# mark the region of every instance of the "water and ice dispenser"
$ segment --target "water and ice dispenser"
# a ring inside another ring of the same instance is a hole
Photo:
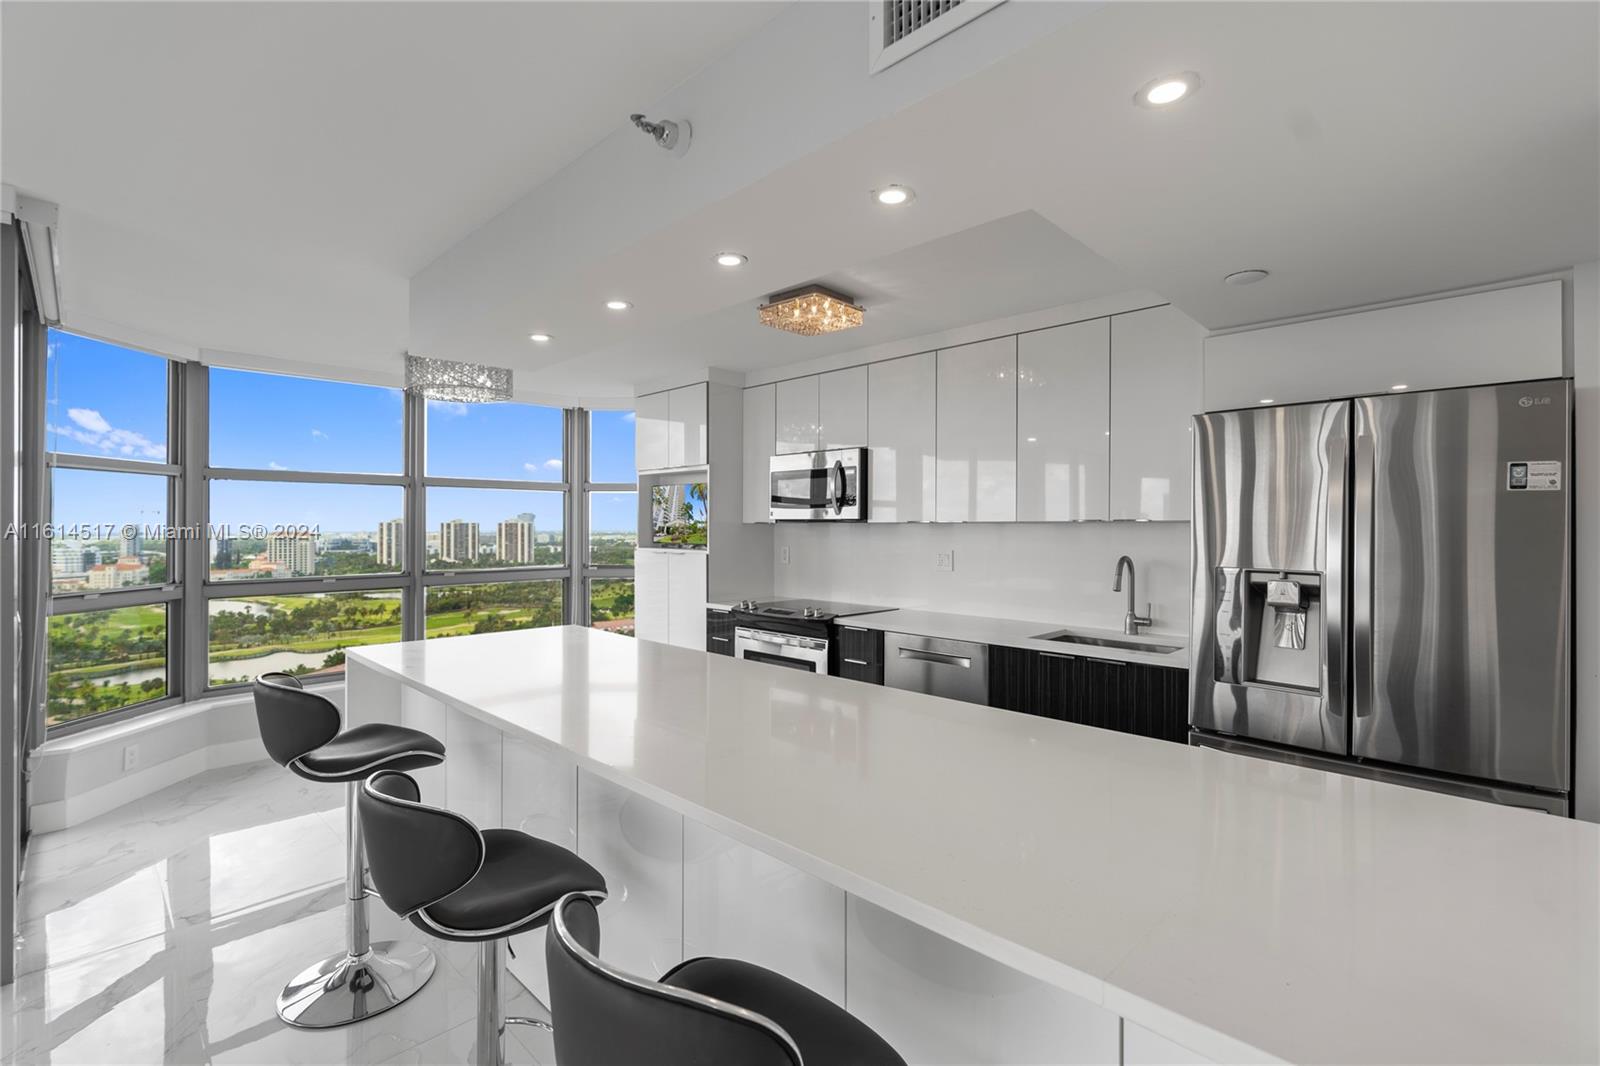
[[[1324,614],[1322,573],[1219,568],[1217,572],[1219,595],[1215,624],[1217,681],[1234,685],[1285,688],[1321,694],[1323,687]]]

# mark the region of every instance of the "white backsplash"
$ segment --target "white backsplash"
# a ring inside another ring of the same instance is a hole
[[[1152,603],[1153,633],[1188,634],[1191,579],[1189,523],[1112,523],[918,524],[780,523],[775,526],[775,593],[780,597],[806,597],[1068,625],[1121,629],[1127,594],[1111,591],[1118,556],[1128,554],[1137,566],[1138,610]],[[937,554],[954,551],[954,571],[935,570]]]

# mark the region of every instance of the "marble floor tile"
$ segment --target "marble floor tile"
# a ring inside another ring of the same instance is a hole
[[[277,991],[298,971],[341,948],[345,936],[343,789],[306,782],[268,762],[208,772],[75,828],[40,836],[30,844],[21,897],[21,964],[17,982],[0,990],[0,1061],[6,1064],[87,1063],[438,1063],[467,1061],[475,1036],[477,947],[433,940],[372,900],[372,937],[426,942],[439,959],[434,977],[416,997],[382,1015],[342,1029],[310,1031],[285,1027],[274,1014]],[[534,1029],[512,1026],[504,1038],[508,1062],[553,1062],[548,1035]],[[509,974],[507,1014],[534,1013],[530,997]]]

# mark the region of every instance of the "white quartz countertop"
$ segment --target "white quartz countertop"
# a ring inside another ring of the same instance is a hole
[[[1273,1058],[1309,1062],[1596,1062],[1600,1049],[1600,826],[1385,784],[793,671],[572,626],[351,649],[350,662],[397,678],[513,735],[564,750],[578,764],[827,881],[1223,1062]]]
[[[950,639],[1056,653],[1182,668],[1188,668],[1187,635],[1152,633],[1128,636],[1118,630],[907,609],[895,609],[838,619],[837,625]],[[1141,645],[1149,649],[1144,651],[1079,643],[1068,640],[1040,640],[1039,636],[1069,628],[1073,634]]]

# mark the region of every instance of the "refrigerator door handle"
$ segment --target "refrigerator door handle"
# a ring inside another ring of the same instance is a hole
[[[1358,401],[1355,408],[1353,539],[1352,564],[1352,616],[1351,637],[1353,690],[1351,696],[1355,719],[1363,718],[1373,713],[1373,631],[1374,567],[1373,563],[1376,465],[1376,446],[1371,408],[1366,401]]]

